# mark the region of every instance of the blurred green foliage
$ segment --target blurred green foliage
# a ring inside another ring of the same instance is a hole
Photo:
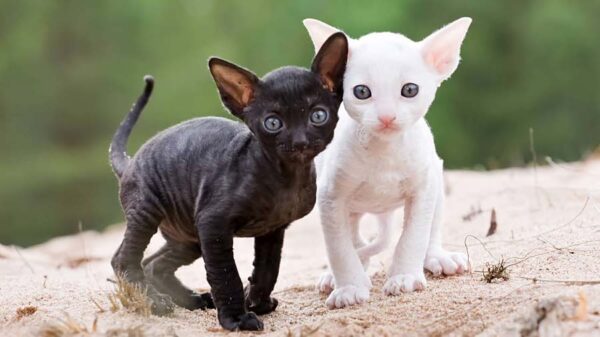
[[[131,154],[154,133],[180,121],[202,115],[225,115],[206,67],[206,58],[215,54],[255,70],[259,75],[285,64],[309,65],[314,50],[300,20],[309,17],[320,18],[356,37],[372,31],[397,31],[418,40],[462,15],[475,18],[462,49],[463,62],[451,80],[443,85],[428,115],[440,153],[448,167],[502,167],[529,162],[529,127],[534,128],[537,153],[574,161],[600,143],[600,44],[597,36],[600,31],[600,1],[565,2],[556,0],[456,1],[406,0],[370,1],[265,1],[180,0],[162,1],[34,1],[0,0],[0,233],[0,242],[30,245],[56,235],[75,232],[80,221],[85,229],[100,228],[123,219],[117,199],[117,184],[108,166],[107,151],[113,132],[141,90],[143,74],[153,74],[157,81],[155,94],[134,131],[129,146]]]

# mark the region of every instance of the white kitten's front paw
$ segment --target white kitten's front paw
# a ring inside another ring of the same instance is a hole
[[[352,285],[347,285],[334,290],[329,296],[326,302],[327,307],[330,309],[342,308],[348,306],[354,305],[361,304],[365,302],[369,299],[369,289],[366,287],[360,287]]]
[[[386,295],[392,296],[410,292],[424,290],[427,283],[423,272],[418,273],[400,274],[392,276],[388,279],[384,285],[383,290]]]
[[[451,252],[444,250],[435,250],[427,253],[425,261],[425,268],[433,274],[437,276],[442,274],[447,275],[454,275],[461,274],[469,270],[469,266],[467,257],[465,254],[457,252]]]
[[[326,294],[330,294],[335,288],[334,278],[331,272],[330,273],[329,271],[322,274],[317,284],[317,288],[319,292]]]

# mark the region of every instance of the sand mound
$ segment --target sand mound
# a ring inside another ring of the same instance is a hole
[[[377,257],[370,267],[374,285],[369,303],[363,306],[331,311],[326,309],[323,296],[315,291],[313,285],[326,267],[324,245],[317,215],[313,214],[293,224],[287,234],[279,281],[274,296],[281,301],[277,311],[264,317],[265,329],[260,336],[447,336],[600,336],[600,283],[600,278],[600,160],[572,164],[555,164],[539,169],[512,169],[490,172],[451,171],[446,174],[448,189],[445,234],[447,248],[465,251],[467,246],[475,273],[459,277],[429,278],[426,291],[395,297],[385,297],[381,293],[391,249]],[[107,336],[197,336],[252,335],[247,333],[227,333],[217,325],[215,310],[190,312],[179,308],[169,317],[146,317],[121,310],[113,313],[107,294],[114,288],[107,278],[113,278],[109,260],[121,240],[123,226],[115,226],[102,233],[90,232],[54,239],[44,244],[26,249],[0,245],[0,336],[39,336],[43,331],[57,335],[70,331],[80,335]],[[207,289],[202,260],[179,270],[177,275],[192,288]],[[243,279],[249,276],[253,254],[251,239],[238,239],[235,246],[236,260]],[[508,268],[509,280],[490,283],[482,282],[482,271],[503,259]],[[497,233],[487,238],[492,208],[497,212]],[[366,218],[362,226],[367,237],[372,235],[372,219]],[[157,235],[146,253],[154,251],[161,245],[161,239]],[[62,323],[61,330],[47,330]]]

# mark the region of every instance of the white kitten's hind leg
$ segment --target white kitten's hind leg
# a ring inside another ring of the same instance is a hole
[[[367,270],[370,258],[386,249],[389,244],[391,240],[391,228],[393,220],[393,216],[394,212],[392,210],[391,212],[376,214],[378,225],[378,233],[376,238],[371,242],[357,249],[358,254],[361,261],[366,270]]]
[[[320,293],[329,294],[335,289],[335,283],[334,278],[332,272],[328,269],[326,272],[322,273],[316,285],[317,289]]]
[[[360,220],[364,214],[358,213],[351,213],[349,216],[348,222],[351,232],[353,245],[356,250],[367,245],[367,241],[361,236],[360,231]]]
[[[432,225],[429,245],[424,265],[426,269],[436,276],[441,274],[450,275],[461,274],[469,270],[469,265],[467,256],[460,252],[452,252],[445,250],[442,246],[442,233],[444,197],[444,182],[441,178],[441,188],[438,189],[435,212]]]
[[[438,276],[443,274],[446,275],[452,275],[461,274],[469,270],[469,266],[467,257],[464,253],[448,251],[444,249],[438,250],[429,250],[425,262],[425,268],[434,275]]]

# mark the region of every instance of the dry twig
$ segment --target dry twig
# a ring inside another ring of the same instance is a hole
[[[496,233],[497,229],[497,222],[496,213],[495,209],[492,209],[491,215],[490,226],[486,235],[486,237],[488,237]]]

